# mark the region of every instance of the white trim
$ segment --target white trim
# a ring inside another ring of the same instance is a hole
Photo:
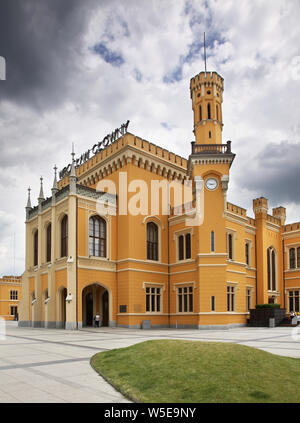
[[[220,267],[225,266],[226,268],[227,264],[198,264],[198,267],[217,267],[215,266]]]

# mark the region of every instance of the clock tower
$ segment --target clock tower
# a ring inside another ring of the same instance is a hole
[[[199,201],[197,205],[201,217],[198,221],[198,226],[194,228],[198,238],[198,246],[197,250],[198,264],[199,292],[200,296],[199,301],[200,311],[205,313],[210,311],[210,305],[202,299],[206,296],[220,298],[216,311],[226,312],[226,291],[227,275],[226,271],[228,258],[226,217],[227,203],[227,192],[229,180],[229,171],[235,156],[231,150],[231,140],[224,144],[222,142],[222,129],[223,125],[222,117],[223,79],[217,72],[201,72],[190,80],[190,89],[194,119],[194,125],[193,132],[196,138],[191,144],[191,153],[189,157],[188,168],[189,176],[193,181],[195,194]],[[205,293],[202,289],[211,290]],[[223,293],[221,299],[219,292]]]

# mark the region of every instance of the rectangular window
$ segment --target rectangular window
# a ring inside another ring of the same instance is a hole
[[[212,296],[211,299],[211,311],[215,311],[215,296]]]
[[[297,250],[297,268],[300,268],[300,247],[298,247]]]
[[[250,311],[251,307],[251,290],[250,288],[246,290],[246,307],[247,311]]]
[[[187,233],[185,237],[186,245],[186,259],[190,259],[191,257],[191,236],[189,232],[188,235]]]
[[[10,306],[10,315],[13,316],[17,316],[17,306]]]
[[[289,291],[289,311],[299,312],[299,291]]]
[[[153,287],[146,287],[146,312],[160,312],[161,310],[161,288]]]
[[[18,300],[18,291],[16,290],[11,290],[10,293],[10,300]]]
[[[192,285],[187,287],[179,287],[177,291],[178,301],[178,312],[193,312],[193,289]]]
[[[246,264],[248,267],[250,263],[249,258],[249,245],[247,242],[245,245],[245,256]]]
[[[230,234],[228,234],[227,239],[228,255],[229,260],[233,260],[233,236],[230,232]]]
[[[178,260],[183,260],[192,258],[191,257],[191,235],[192,234],[188,233],[185,235],[180,235],[178,238]]]
[[[214,235],[214,231],[211,231],[211,252],[214,252],[215,250],[215,244]]]
[[[235,303],[235,290],[234,286],[229,286],[231,285],[227,286],[227,311],[234,311]]]
[[[291,248],[289,251],[289,257],[290,269],[294,269],[296,267],[295,256],[295,248]]]
[[[184,258],[184,238],[182,234],[180,237],[179,235],[178,242],[178,246],[179,252],[178,250],[179,256],[179,260],[183,260]]]

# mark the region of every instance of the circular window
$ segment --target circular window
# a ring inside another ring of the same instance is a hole
[[[200,93],[199,94],[198,92],[197,97],[200,97]]]
[[[208,89],[207,94],[211,94],[211,91],[209,90]]]

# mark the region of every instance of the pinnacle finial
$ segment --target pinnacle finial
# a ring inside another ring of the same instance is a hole
[[[44,200],[43,185],[43,178],[41,175],[40,179],[41,183],[40,187],[40,191],[38,200]]]
[[[72,161],[70,175],[72,177],[76,177],[75,166],[75,156],[74,147],[74,143],[72,143],[72,151],[71,155],[72,157]]]
[[[32,208],[31,203],[30,193],[31,189],[32,188],[28,187],[28,197],[27,204],[26,208]]]
[[[55,165],[53,169],[54,169],[54,178],[53,185],[52,189],[57,190],[58,190],[57,179],[57,166]]]

